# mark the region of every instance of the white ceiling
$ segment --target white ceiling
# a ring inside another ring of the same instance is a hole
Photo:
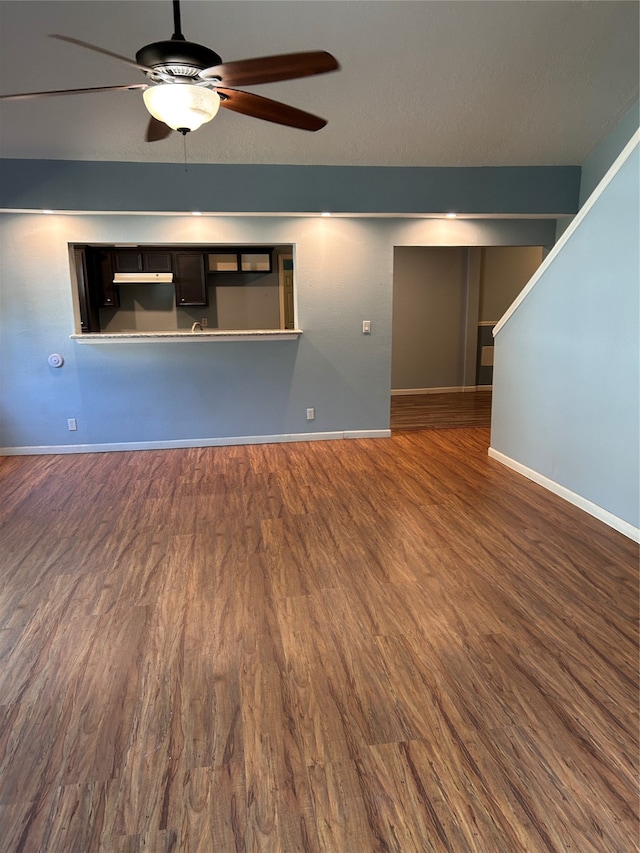
[[[464,0],[284,0],[231,0],[182,0],[182,29],[187,39],[211,47],[227,61],[302,50],[328,49],[342,64],[338,73],[246,89],[328,118],[328,125],[316,134],[290,129],[222,110],[214,121],[186,137],[189,162],[409,166],[519,165],[580,164],[638,98],[639,6],[637,2],[554,0],[544,2]],[[133,59],[141,45],[170,38],[174,28],[170,0],[0,0],[0,92],[7,93],[145,82],[143,74],[107,57],[46,37],[53,32],[85,40]],[[151,144],[142,141],[148,117],[139,91],[3,102],[0,117],[0,153],[2,157],[168,162],[181,161],[184,155],[181,135]]]

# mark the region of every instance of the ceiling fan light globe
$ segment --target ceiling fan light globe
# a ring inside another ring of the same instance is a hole
[[[153,117],[175,130],[181,129],[195,130],[205,123],[213,119],[217,113],[220,105],[220,98],[217,92],[203,87],[180,83],[169,83],[152,86],[144,91],[143,96],[146,108]]]

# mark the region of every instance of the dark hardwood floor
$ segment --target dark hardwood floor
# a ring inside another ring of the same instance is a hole
[[[436,429],[462,427],[489,427],[491,422],[491,405],[492,393],[490,389],[471,392],[447,392],[417,395],[394,395],[391,399],[391,430],[424,429]]]
[[[637,848],[638,664],[638,552],[634,543],[487,457],[487,428],[403,431],[388,439],[0,459],[0,850],[4,853],[137,853],[266,851],[332,853],[540,853],[629,853]]]

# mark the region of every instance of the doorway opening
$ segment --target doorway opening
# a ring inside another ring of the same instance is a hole
[[[490,426],[493,373],[493,328],[541,264],[545,252],[541,246],[449,247],[398,247],[394,248],[393,291],[391,429],[418,429],[466,426]]]

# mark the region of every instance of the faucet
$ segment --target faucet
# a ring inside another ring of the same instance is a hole
[[[202,331],[202,326],[200,322],[194,322],[191,328],[191,332]]]

